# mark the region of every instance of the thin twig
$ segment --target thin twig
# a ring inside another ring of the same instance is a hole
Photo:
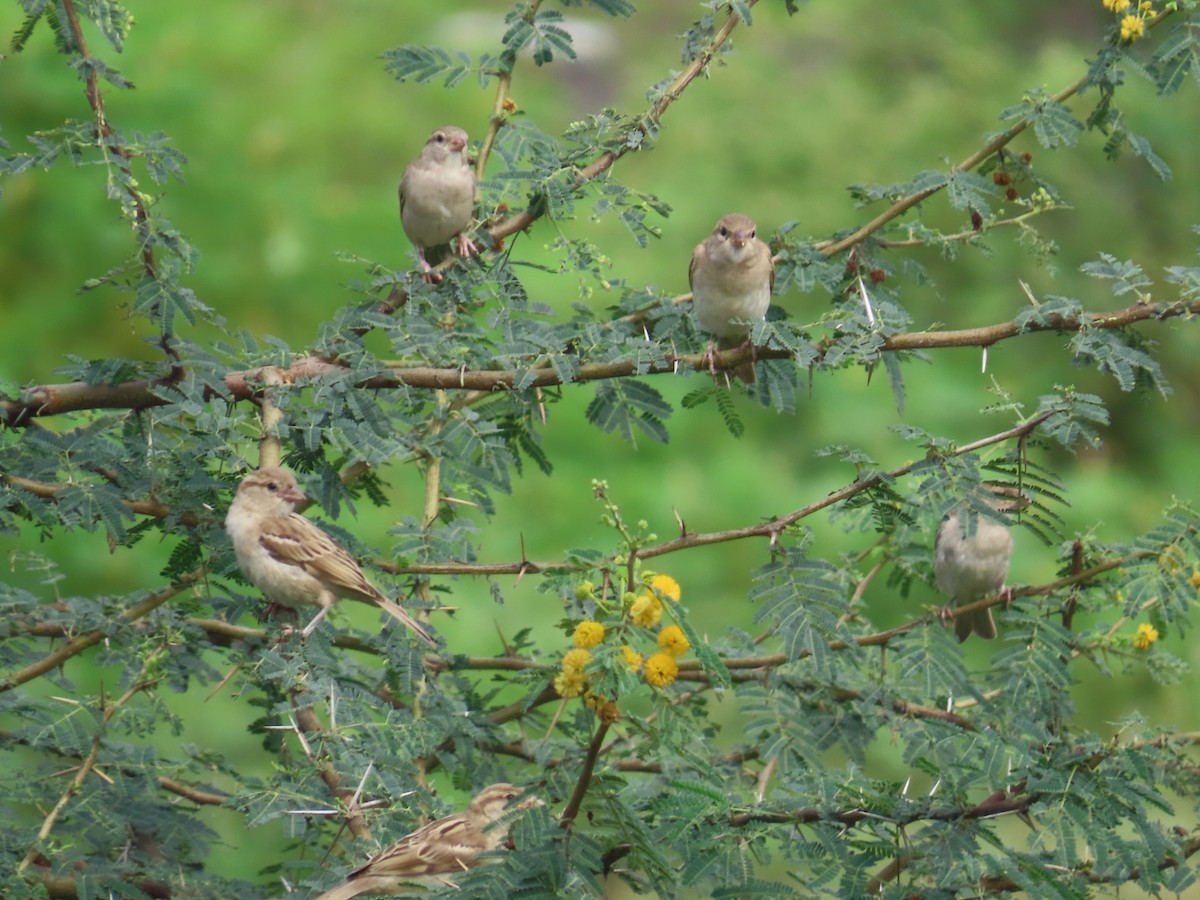
[[[16,868],[17,875],[23,873],[39,854],[38,847],[48,839],[58,819],[71,801],[78,793],[84,781],[94,771],[106,733],[105,726],[116,712],[121,709],[139,693],[152,687],[158,680],[146,678],[147,667],[143,667],[137,678],[127,691],[113,703],[104,706],[96,734],[92,738],[89,751],[59,799],[43,820],[34,843]]]
[[[666,88],[643,116],[643,134],[656,124],[694,79],[704,71],[719,52],[741,19],[731,11],[722,26],[718,29],[709,45],[692,60]],[[606,150],[593,162],[577,171],[578,183],[584,183],[592,180],[607,170],[636,145],[636,141],[627,141],[618,148]],[[531,207],[511,216],[490,230],[494,242],[526,229],[542,215]],[[757,4],[758,0],[745,0],[748,8]]]

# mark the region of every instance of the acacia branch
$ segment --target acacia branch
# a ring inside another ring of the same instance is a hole
[[[923,461],[915,461],[881,474],[865,475],[820,500],[785,515],[750,526],[705,533],[684,533],[678,538],[637,550],[640,558],[655,557],[683,549],[755,537],[767,537],[774,541],[790,525],[816,512],[877,486],[885,480],[892,480],[908,474]],[[583,571],[583,565],[565,561],[536,562],[523,559],[517,562],[497,563],[466,563],[456,562],[397,564],[386,561],[374,561],[377,567],[392,574],[426,576],[437,574],[491,576],[505,574],[523,575],[533,573]],[[955,457],[1030,434],[1054,413],[1046,411],[1006,430],[947,451],[948,456]],[[1,475],[0,479],[29,489],[44,498],[52,498],[64,487]],[[154,501],[125,501],[127,506],[135,511],[163,518],[170,514],[169,508]],[[224,642],[245,638],[245,634],[220,622],[221,631],[217,632]]]
[[[96,66],[85,39],[74,0],[63,0],[62,5],[73,44],[82,64],[86,98],[95,118],[97,146],[107,163],[114,157],[121,176],[121,189],[128,198],[133,212],[133,226],[137,239],[143,273],[148,280],[155,281],[159,278],[146,199],[137,188],[132,169],[132,154],[128,148],[114,141],[115,132],[108,121]],[[178,371],[181,361],[168,333],[162,333],[156,343]]]
[[[74,638],[42,659],[0,679],[0,693],[6,692],[32,680],[62,665],[68,660],[100,642],[106,637],[107,631],[95,630]],[[207,573],[207,567],[203,567],[181,576],[175,584],[156,592],[119,614],[117,618],[125,625],[144,617],[187,587],[204,577]]]
[[[132,187],[131,152],[125,147],[109,141],[115,134],[107,119],[103,95],[99,87],[99,78],[83,33],[74,0],[63,0],[62,7],[65,12],[72,42],[83,64],[86,99],[93,112],[96,123],[97,146],[106,157],[110,153],[116,156],[125,182],[123,188],[131,203],[134,213],[134,223],[141,251],[142,264],[147,276],[152,279],[157,278],[157,268],[151,243],[149,239],[149,217],[144,200],[140,193]]]
[[[157,776],[158,786],[168,792],[189,800],[199,805],[221,805],[228,801],[229,796],[225,794],[201,789],[166,776]],[[33,747],[33,741],[26,735],[20,735],[7,729],[0,729],[0,741],[6,744]],[[70,759],[79,759],[78,755],[70,753],[59,747],[40,744],[36,749]],[[117,769],[127,778],[139,778],[144,776],[144,770],[121,766]]]
[[[38,847],[50,837],[56,823],[70,802],[79,792],[85,780],[95,769],[106,734],[106,727],[116,712],[122,708],[139,693],[152,687],[157,681],[146,677],[146,665],[142,669],[135,681],[114,703],[108,704],[101,701],[103,705],[98,729],[91,739],[89,751],[54,806],[43,819],[34,843],[16,868],[16,873],[21,874],[35,861],[39,854]]]
[[[945,188],[943,184],[912,193],[900,199],[869,222],[843,238],[818,244],[817,248],[827,257],[832,257],[860,243],[891,221]],[[971,170],[1008,144],[1029,127],[1031,120],[1027,117],[996,136],[974,153],[949,169],[952,174]],[[1085,75],[1049,98],[1049,102],[1062,103],[1081,91],[1088,83],[1089,77]],[[1165,10],[1146,22],[1147,29],[1153,29],[1173,11]]]
[[[1015,320],[961,330],[900,333],[884,337],[876,352],[898,352],[968,346],[989,347],[1000,341],[1035,332],[1069,333],[1090,329],[1122,329],[1141,322],[1200,315],[1200,301],[1177,300],[1166,304],[1138,303],[1125,308],[1076,316],[1052,316],[1046,323],[1031,322],[1019,327]],[[34,418],[98,409],[142,410],[171,403],[155,392],[174,385],[177,375],[164,378],[138,379],[118,384],[69,383],[32,387],[18,399],[0,399],[0,423],[13,427],[28,426]],[[519,383],[526,389],[563,385],[563,380],[551,366],[525,370],[472,370],[409,365],[403,362],[385,362],[388,372],[358,382],[359,389],[384,390],[407,386],[424,388],[489,392],[511,390]],[[349,367],[311,355],[299,355],[286,369],[272,366],[226,373],[220,390],[210,387],[204,392],[205,399],[254,400],[261,398],[268,385],[266,379],[278,377],[282,385],[302,385],[308,381],[343,377]],[[704,355],[664,353],[662,362],[628,361],[590,363],[580,366],[571,383],[580,383],[624,377],[676,374],[681,366],[706,371],[710,363]],[[749,350],[728,350],[717,356],[722,366],[729,367],[752,358]],[[755,350],[755,359],[786,359],[792,356],[787,350],[768,347]],[[823,358],[829,347],[821,347],[817,359]]]
[[[475,176],[477,183],[483,179],[492,147],[501,127],[506,123],[511,101],[509,98],[512,80],[512,75],[516,62],[516,53],[508,49],[501,57],[502,67],[494,73],[497,79],[497,89],[489,125],[476,160]],[[531,25],[535,19],[542,0],[532,0],[524,13],[524,20]]]
[[[295,733],[301,743],[303,751],[332,795],[345,805],[344,819],[347,829],[359,840],[370,840],[371,832],[365,816],[353,804],[354,792],[341,786],[341,777],[329,761],[318,761],[312,751],[307,736],[324,734],[326,729],[311,706],[305,705],[302,697],[308,691],[301,689],[289,692],[294,709]]]
[[[726,42],[740,20],[736,14],[731,11],[706,48],[695,57],[664,90],[643,117],[639,130],[643,136],[647,135],[693,80],[707,68]],[[636,141],[627,140],[617,148],[606,150],[594,161],[576,172],[577,183],[582,184],[592,180],[609,169],[619,159],[639,145]],[[544,213],[531,206],[511,216],[491,229],[490,233],[494,243],[508,236],[525,230]],[[746,6],[751,8],[757,4],[758,0],[746,0]]]
[[[571,827],[590,786],[594,768],[602,747],[604,738],[610,726],[608,722],[602,720],[598,726],[589,745],[581,770],[576,780],[573,792],[560,818],[560,823],[567,828]]]

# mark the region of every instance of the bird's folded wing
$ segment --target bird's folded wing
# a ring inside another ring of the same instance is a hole
[[[368,581],[357,563],[346,550],[321,529],[303,517],[295,514],[263,522],[260,544],[279,562],[299,567],[326,585],[331,592],[338,595],[359,594],[362,598],[374,601],[383,595]]]
[[[351,597],[376,604],[415,633],[431,647],[436,647],[436,642],[428,632],[399,606],[383,595],[364,575],[359,565],[348,552],[321,529],[303,517],[294,514],[287,517],[273,519],[264,523],[260,543],[274,559],[282,563],[299,567],[319,581],[334,595]]]
[[[476,828],[472,827],[464,814],[457,814],[431,823],[391,845],[349,876],[351,880],[367,877],[417,877],[457,872],[469,867],[474,857],[489,847],[486,837]]]

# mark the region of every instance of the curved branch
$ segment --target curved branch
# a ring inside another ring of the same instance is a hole
[[[508,50],[501,57],[502,67],[494,73],[497,79],[497,89],[488,129],[483,140],[476,161],[475,176],[477,183],[483,179],[492,147],[501,127],[506,123],[511,102],[509,98],[512,80],[512,72],[516,62],[515,51]],[[523,18],[530,24],[534,22],[542,0],[533,0],[525,10]]]
[[[918,204],[944,189],[945,184],[919,191],[902,198],[872,220],[841,239],[819,243],[816,248],[827,257],[834,256],[860,243],[891,221]],[[974,153],[949,169],[951,173],[965,172],[975,168],[996,152],[1004,147],[1029,127],[1031,121],[1026,117],[1012,127],[999,134]],[[1049,102],[1062,103],[1081,91],[1088,83],[1088,76],[1084,76],[1049,98]],[[1174,11],[1169,9],[1161,12],[1146,22],[1146,28],[1151,30]]]
[[[732,10],[707,47],[694,58],[665,89],[644,115],[640,129],[645,136],[697,76],[707,68],[728,39],[740,20]],[[595,161],[577,171],[578,184],[582,184],[592,180],[609,169],[618,160],[636,146],[636,142],[626,141],[617,149],[604,151]],[[525,230],[543,214],[530,207],[517,213],[490,229],[493,242],[497,242],[508,236]],[[750,8],[756,5],[759,0],[746,0],[745,5]]]
[[[100,89],[97,69],[87,45],[75,6],[74,0],[63,0],[62,6],[71,35],[71,40],[80,58],[86,97],[96,122],[96,143],[107,165],[114,156],[122,177],[122,190],[128,198],[133,212],[133,228],[137,237],[142,269],[146,278],[154,282],[159,276],[146,199],[138,189],[132,170],[132,154],[128,148],[112,140],[115,133],[107,119],[103,96]],[[156,343],[178,372],[181,360],[168,332],[163,332]]]
[[[6,692],[32,680],[58,667],[73,657],[104,640],[107,632],[96,630],[74,638],[42,659],[0,679],[0,693]],[[197,570],[180,577],[175,584],[156,592],[118,615],[124,625],[142,618],[175,596],[182,590],[204,577],[207,573],[207,567],[202,567]]]

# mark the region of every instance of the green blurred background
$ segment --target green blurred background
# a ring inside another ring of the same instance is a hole
[[[506,3],[266,2],[211,1],[203,3],[131,3],[137,25],[120,55],[90,30],[91,49],[137,85],[136,91],[106,91],[108,116],[118,130],[164,131],[189,159],[185,182],[161,191],[160,209],[202,254],[189,284],[236,329],[279,336],[300,351],[339,306],[361,299],[346,287],[363,269],[335,258],[344,250],[400,269],[412,258],[397,216],[395,185],[433,127],[453,122],[482,137],[494,95],[469,79],[453,90],[394,82],[379,55],[406,42],[496,53]],[[967,157],[999,126],[998,113],[1031,89],[1058,90],[1079,78],[1112,19],[1099,2],[928,3],[808,2],[790,19],[782,2],[762,2],[733,39],[735,51],[668,111],[657,146],[619,161],[613,178],[670,203],[660,239],[640,249],[616,219],[541,222],[515,242],[514,256],[557,264],[544,247],[561,233],[591,239],[613,260],[608,277],[683,293],[690,250],[726,211],[750,213],[765,237],[792,219],[799,234],[822,238],[865,221],[878,211],[855,208],[848,185],[898,182]],[[800,507],[851,480],[853,472],[812,453],[834,443],[862,446],[887,468],[907,462],[915,450],[888,429],[904,421],[963,442],[1003,429],[1011,417],[984,415],[992,379],[1032,409],[1056,383],[1103,395],[1114,418],[1102,449],[1052,458],[1068,489],[1067,529],[1120,540],[1153,525],[1168,498],[1200,499],[1200,466],[1196,465],[1200,371],[1188,326],[1171,322],[1141,329],[1158,347],[1175,394],[1122,394],[1112,380],[1069,365],[1063,336],[1041,335],[993,347],[985,375],[976,350],[946,350],[906,368],[908,407],[899,414],[883,373],[819,375],[793,417],[738,402],[747,435],[731,438],[712,404],[674,414],[670,444],[628,443],[585,424],[592,387],[569,387],[543,430],[554,476],[529,468],[479,536],[485,561],[530,559],[557,559],[571,546],[611,547],[590,495],[592,478],[607,479],[628,520],[646,519],[662,538],[672,535],[676,509],[693,531],[738,527]],[[1038,293],[1079,297],[1090,311],[1126,305],[1076,270],[1101,250],[1140,262],[1156,278],[1163,265],[1194,264],[1200,164],[1195,142],[1200,103],[1194,81],[1166,100],[1132,75],[1118,99],[1134,132],[1144,135],[1175,172],[1165,183],[1137,158],[1103,159],[1103,135],[1085,133],[1076,151],[1043,151],[1028,134],[1014,144],[1075,206],[1035,220],[1059,252],[1043,262],[1023,250],[1017,230],[1000,230],[950,262],[931,250],[896,251],[928,267],[933,284],[906,284],[903,299],[918,329],[967,327],[1008,320],[1026,303],[1018,279]],[[80,292],[80,285],[129,257],[133,243],[96,167],[63,164],[0,181],[0,379],[7,387],[53,381],[65,355],[155,357],[114,291]],[[522,60],[511,91],[522,111],[550,134],[604,107],[637,114],[648,87],[680,67],[678,34],[704,10],[690,1],[645,2],[631,24],[574,8],[566,11],[580,59],[537,68]],[[153,588],[171,546],[148,542],[110,556],[103,535],[0,535],[10,578],[29,588],[41,581],[20,554],[41,552],[62,567],[62,594]],[[0,136],[22,152],[24,134],[89,115],[81,87],[42,28],[25,51],[0,61]],[[711,632],[730,624],[752,629],[748,574],[767,558],[764,542],[738,542],[666,558],[693,614]],[[1081,721],[1096,730],[1136,706],[1155,721],[1195,728],[1195,689],[1162,691],[1143,675],[1111,681],[1080,665]],[[483,583],[460,580],[453,601],[470,612],[442,628],[462,652],[497,652],[494,608]],[[339,523],[384,549],[389,521],[420,512],[418,473],[401,468],[386,475],[397,503],[393,510],[360,509]],[[188,698],[184,739],[254,756],[259,740],[231,725],[220,704]],[[600,308],[616,301],[591,280],[530,273],[530,296],[564,310],[581,299]],[[557,619],[556,600],[505,578],[504,626]],[[939,600],[931,585],[902,600],[878,580],[865,600],[881,625],[899,623]],[[1055,551],[1021,530],[1012,581],[1046,582],[1056,569]],[[823,556],[861,548],[870,539],[819,517],[808,520]],[[823,293],[792,294],[775,301],[800,321],[815,321],[831,301]],[[927,204],[927,221],[955,231],[968,224],[937,198]],[[657,378],[654,385],[676,403],[697,381]],[[17,2],[0,5],[0,33],[14,33],[23,18]],[[229,874],[252,876],[266,860],[226,860]],[[545,623],[534,628],[549,653],[562,639]],[[1198,653],[1170,634],[1164,645],[1194,663]],[[67,673],[86,682],[104,677],[77,660]],[[208,821],[233,827],[240,816],[209,810]],[[884,777],[906,776],[883,747]],[[1083,115],[1096,98],[1071,101]]]

